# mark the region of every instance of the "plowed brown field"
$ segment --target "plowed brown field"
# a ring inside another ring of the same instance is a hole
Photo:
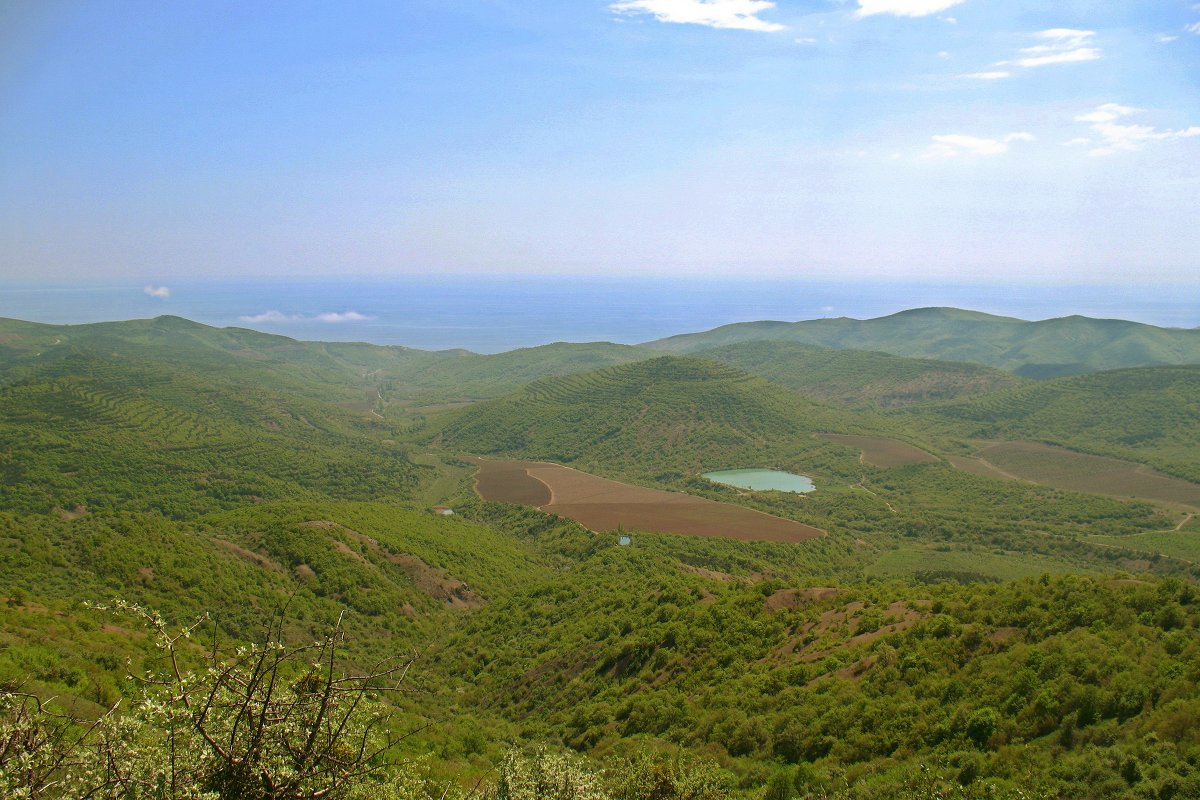
[[[473,459],[480,467],[476,480],[477,491],[484,500],[535,505],[543,510],[573,519],[596,532],[618,528],[699,536],[774,541],[797,542],[825,535],[820,529],[757,511],[686,494],[644,488],[606,479],[553,463]]]
[[[860,449],[863,461],[874,466],[886,468],[917,464],[938,462],[938,457],[907,443],[885,437],[835,434],[817,434],[822,438],[841,444]]]

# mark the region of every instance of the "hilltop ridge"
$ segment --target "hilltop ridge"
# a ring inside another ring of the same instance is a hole
[[[791,322],[758,322],[736,323],[697,333],[682,334],[641,344],[650,349],[696,354],[717,347],[757,340],[784,341],[841,349],[877,351],[901,356],[976,363],[999,368],[1025,377],[1043,378],[1129,367],[1200,363],[1200,331],[1159,327],[1130,321],[1073,316],[1031,321],[953,308],[934,307],[908,310],[887,316],[863,320],[842,317]]]

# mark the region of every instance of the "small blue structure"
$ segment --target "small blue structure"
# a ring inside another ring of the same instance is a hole
[[[631,545],[631,537],[627,535],[620,535],[618,541],[619,545],[624,546]]]

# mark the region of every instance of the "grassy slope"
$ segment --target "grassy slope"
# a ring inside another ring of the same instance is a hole
[[[1137,366],[1200,363],[1200,331],[1162,328],[1118,320],[1099,320],[1076,316],[1033,322],[949,308],[928,308],[907,311],[878,319],[860,320],[845,318],[813,320],[792,323],[774,322],[739,323],[700,333],[682,335],[644,344],[648,348],[695,354],[707,349],[753,340],[778,340],[842,349],[880,351],[902,356],[978,363],[1037,378]]]
[[[702,358],[731,365],[792,389],[812,399],[841,406],[867,406],[894,408],[925,402],[949,400],[1019,386],[1022,380],[1002,371],[974,364],[898,357],[884,353],[833,349],[783,341],[749,341],[702,351]]]
[[[395,446],[384,444],[390,432],[382,423],[300,395],[262,387],[241,371],[224,377],[183,366],[147,363],[136,367],[127,359],[85,355],[71,355],[31,371],[0,389],[0,500],[5,508],[39,512],[84,505],[94,509],[155,510],[168,516],[183,517],[262,499],[335,497],[354,499],[413,496],[420,474]]]
[[[852,468],[845,458],[847,451],[812,438],[813,431],[870,429],[871,421],[811,401],[734,368],[694,359],[665,357],[578,375],[536,381],[515,394],[450,414],[439,430],[446,446],[484,454],[503,454],[602,468],[608,473],[643,478],[671,474],[681,477],[712,469],[752,466],[787,466],[802,452],[810,463],[842,462],[842,469]]]
[[[1200,481],[1200,366],[1183,366],[1117,370],[1035,383],[987,395],[903,412],[900,416],[929,431],[948,431],[970,439],[1032,439],[1150,464],[1166,472],[1194,481]]]
[[[401,347],[345,342],[307,342],[240,328],[216,328],[165,315],[156,319],[64,326],[0,319],[0,371],[8,372],[11,380],[49,363],[83,353],[123,359],[133,363],[184,363],[196,373],[213,375],[252,374],[255,383],[322,400],[335,401],[354,408],[382,410],[388,400],[405,405],[493,397],[510,392],[532,380],[550,375],[564,375],[652,357],[655,353],[630,346],[607,343],[558,343],[492,355],[480,355],[461,350],[432,352]]]

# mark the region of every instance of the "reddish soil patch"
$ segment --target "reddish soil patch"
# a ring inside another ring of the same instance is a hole
[[[576,520],[593,531],[606,531],[618,528],[698,536],[792,542],[798,542],[824,535],[820,529],[745,508],[676,492],[668,492],[625,484],[548,462],[502,462],[482,461],[476,489],[485,500],[525,503]],[[545,495],[534,497],[535,489],[527,480],[533,480],[548,488],[550,498],[538,504]],[[505,487],[512,487],[511,493],[505,493]]]
[[[804,605],[829,600],[834,598],[842,591],[836,588],[820,587],[800,589],[785,589],[777,591],[766,600],[766,606],[768,610],[775,611],[794,609]]]
[[[987,445],[977,452],[977,457],[1002,475],[1065,490],[1086,492],[1117,497],[1182,504],[1192,507],[1200,507],[1200,484],[1162,474],[1145,465],[1110,457],[1091,455],[1036,442],[1014,441]],[[952,461],[957,468],[970,467],[965,460],[962,465]]]
[[[326,520],[318,520],[301,524],[306,527],[333,529],[355,541],[362,543],[375,555],[404,571],[417,590],[450,607],[474,607],[482,604],[482,600],[470,590],[465,583],[447,574],[414,555],[393,553],[372,537],[353,530],[338,523]],[[366,564],[370,563],[362,554],[340,541],[334,541],[334,547],[338,552],[352,557]]]
[[[258,553],[249,550],[226,540],[214,538],[213,542],[222,548],[247,561],[249,561],[263,568],[278,572],[284,572],[283,568],[276,562]]]
[[[931,463],[939,461],[937,457],[908,443],[883,437],[836,434],[817,434],[822,438],[859,449],[862,453],[861,460],[876,467],[886,468],[925,463]]]
[[[89,511],[86,505],[77,505],[71,511],[57,507],[53,510],[59,517],[65,521],[72,521],[87,515]]]
[[[553,500],[550,488],[540,480],[531,476],[528,471],[528,465],[524,462],[471,459],[480,466],[476,478],[476,491],[484,499],[528,505],[539,507],[547,505]]]
[[[1009,642],[1017,638],[1021,635],[1022,630],[1018,627],[1004,626],[994,630],[988,637],[990,641],[1001,644]]]
[[[681,570],[707,578],[716,581],[724,583],[732,582],[742,580],[728,573],[713,570],[702,567],[685,564],[679,564]]]

